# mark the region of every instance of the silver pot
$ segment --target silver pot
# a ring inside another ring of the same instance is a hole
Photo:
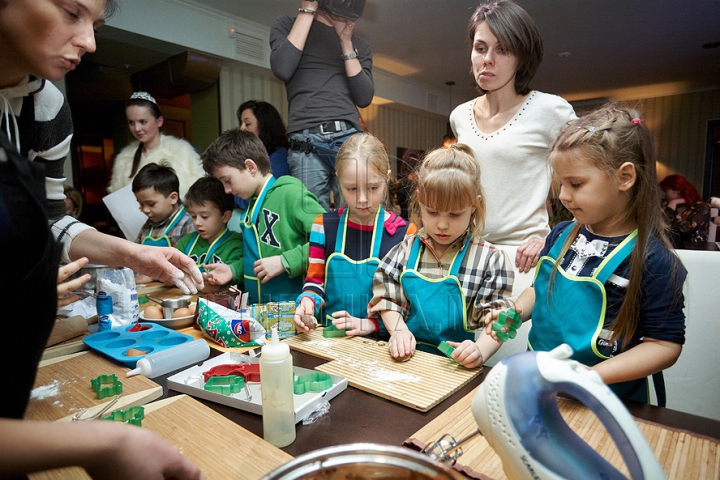
[[[465,478],[447,465],[440,463],[423,454],[401,447],[364,443],[356,443],[325,448],[304,454],[287,463],[265,476],[262,480],[343,480],[360,478],[378,480],[459,480]]]
[[[158,304],[163,308],[164,316],[166,319],[170,319],[175,311],[180,308],[185,308],[189,306],[190,302],[189,298],[185,297],[169,299],[159,299],[148,295],[149,299]]]

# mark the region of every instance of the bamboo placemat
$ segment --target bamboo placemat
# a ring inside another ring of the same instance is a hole
[[[461,388],[482,372],[482,368],[469,370],[446,357],[419,351],[407,362],[397,362],[390,356],[386,342],[381,342],[361,337],[324,338],[320,330],[284,339],[293,349],[331,361],[315,368],[315,370],[348,378],[349,385],[420,411],[426,412]]]
[[[219,479],[256,480],[291,460],[293,457],[268,443],[189,396],[182,395],[169,398],[146,405],[142,427],[159,434],[172,445],[177,446],[184,455],[198,465],[208,480]],[[86,479],[90,478],[83,469],[75,467],[48,471],[30,475],[33,480],[56,479],[65,480]]]
[[[664,470],[668,480],[718,480],[720,476],[720,441],[667,427],[635,418],[636,423],[650,445]],[[570,427],[595,450],[628,477],[628,471],[620,454],[611,438],[598,418],[586,407],[578,402],[560,397],[558,403],[561,414]],[[477,430],[477,426],[472,415],[471,406],[476,390],[467,395],[405,441],[405,445],[417,449],[422,449],[427,445],[437,440],[444,434],[451,434],[457,441]],[[482,436],[478,435],[463,445],[463,454],[459,459],[456,468],[472,478],[487,480],[506,480],[507,476],[503,472],[500,459]]]
[[[93,352],[86,351],[41,362],[38,371],[29,403],[24,418],[31,420],[69,420],[80,408],[87,408],[86,416],[91,415],[112,400],[114,396],[99,400],[96,393],[91,387],[90,380],[101,375],[115,374],[123,386],[124,395],[112,408],[126,408],[136,405],[142,405],[160,397],[163,391],[160,385],[141,375],[126,377],[127,368],[117,364]]]

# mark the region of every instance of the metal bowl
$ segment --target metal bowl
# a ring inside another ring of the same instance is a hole
[[[183,297],[167,299],[159,299],[148,295],[148,298],[154,302],[160,305],[163,309],[164,316],[166,319],[170,319],[175,311],[180,308],[184,308],[188,307],[191,303],[189,297]]]
[[[445,464],[440,463],[423,454],[401,447],[364,443],[357,443],[330,447],[306,453],[298,457],[265,476],[262,480],[342,480],[363,478],[377,480],[459,480],[464,478],[461,474]]]
[[[78,278],[85,274],[90,274],[91,277],[90,280],[81,287],[84,290],[92,292],[96,291],[96,284],[99,271],[103,269],[110,268],[114,268],[107,265],[93,264],[87,264],[77,272],[69,277],[69,279],[73,279]]]

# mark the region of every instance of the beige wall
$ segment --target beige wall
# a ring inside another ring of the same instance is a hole
[[[720,119],[720,89],[715,90],[691,93],[670,96],[644,99],[628,103],[637,107],[648,127],[653,133],[658,153],[658,176],[660,180],[670,174],[676,173],[682,175],[692,182],[701,194],[705,162],[708,120]]]

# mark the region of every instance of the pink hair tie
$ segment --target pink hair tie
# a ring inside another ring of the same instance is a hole
[[[642,122],[640,118],[634,118],[631,120],[633,124],[640,125],[642,124]]]

